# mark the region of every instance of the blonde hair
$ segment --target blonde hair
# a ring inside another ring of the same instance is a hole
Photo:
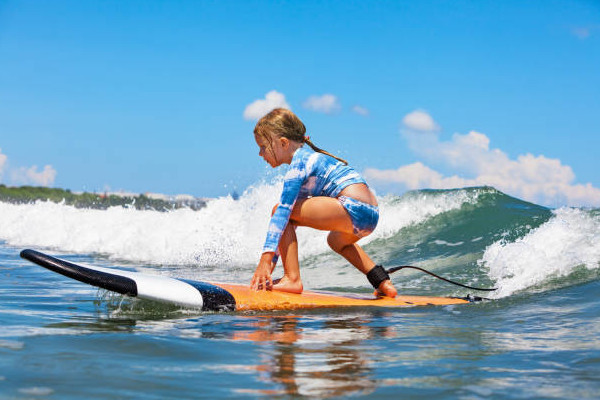
[[[314,151],[327,155],[347,165],[347,161],[336,156],[314,145],[310,139],[306,134],[306,127],[298,117],[290,110],[282,108],[276,108],[260,119],[257,123],[254,129],[254,134],[266,139],[268,143],[272,143],[272,134],[276,137],[283,137],[301,143],[305,143],[311,147]]]

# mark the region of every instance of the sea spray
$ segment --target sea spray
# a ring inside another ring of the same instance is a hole
[[[67,205],[41,201],[31,204],[15,205],[0,202],[0,238],[15,246],[30,246],[86,254],[101,254],[112,259],[139,263],[204,266],[244,262],[258,257],[261,243],[268,220],[273,201],[269,201],[269,190],[262,190],[260,186],[247,191],[237,202],[230,197],[212,199],[202,210],[181,209],[165,212],[119,207],[111,207],[106,210],[80,209]]]
[[[600,217],[592,211],[568,208],[562,208],[554,211],[554,216],[547,222],[516,241],[510,242],[503,240],[498,241],[487,248],[482,258],[482,264],[489,268],[490,277],[496,281],[498,289],[492,296],[497,297],[504,297],[544,283],[556,277],[565,277],[571,274],[578,268],[596,269],[600,268]]]

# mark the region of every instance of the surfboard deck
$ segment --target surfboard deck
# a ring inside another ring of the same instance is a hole
[[[332,307],[401,307],[464,304],[479,300],[475,297],[437,297],[401,295],[393,298],[359,294],[311,291],[295,294],[278,291],[253,291],[248,285],[196,281],[101,267],[77,264],[48,255],[35,250],[27,249],[20,253],[21,257],[57,273],[87,284],[132,297],[136,297],[207,311],[285,310]]]

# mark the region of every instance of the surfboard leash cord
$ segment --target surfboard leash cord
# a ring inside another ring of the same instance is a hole
[[[451,280],[435,274],[423,268],[408,265],[399,266],[390,268],[385,270],[388,275],[403,269],[414,269],[423,272],[432,276],[436,278],[455,285],[474,290],[483,291],[493,291],[498,289],[496,288],[479,288],[466,285]]]

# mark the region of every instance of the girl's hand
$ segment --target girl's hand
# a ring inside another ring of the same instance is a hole
[[[274,253],[268,253],[263,254],[256,269],[251,282],[251,289],[256,290],[272,290],[273,282],[271,277],[271,273],[273,269],[272,261]]]

